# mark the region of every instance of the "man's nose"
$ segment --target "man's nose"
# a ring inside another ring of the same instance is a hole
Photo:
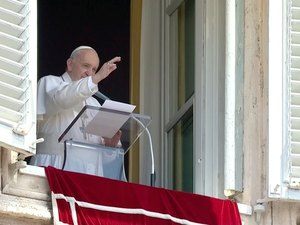
[[[91,76],[92,74],[91,70],[87,69],[85,72],[86,76]]]
[[[95,74],[94,70],[91,68],[89,69],[88,70],[88,75],[90,76]]]

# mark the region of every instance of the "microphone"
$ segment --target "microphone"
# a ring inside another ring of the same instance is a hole
[[[147,134],[149,140],[150,146],[151,160],[152,162],[151,167],[150,182],[151,186],[154,186],[155,184],[155,171],[154,154],[152,140],[151,135],[147,127],[137,118],[131,112],[131,117],[144,128]],[[99,98],[105,101],[105,100],[109,100],[111,99],[99,91],[97,91],[94,95]]]
[[[111,99],[99,91],[97,91],[94,95],[99,98],[105,101],[105,100],[109,100]]]

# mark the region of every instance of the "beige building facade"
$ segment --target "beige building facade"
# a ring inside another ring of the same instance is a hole
[[[132,4],[131,89],[131,99],[133,104],[137,105],[141,114],[149,115],[153,118],[149,128],[152,137],[155,160],[156,186],[192,192],[215,197],[232,199],[238,203],[243,224],[278,225],[286,224],[295,225],[300,224],[300,191],[297,187],[297,151],[290,150],[291,146],[297,146],[296,129],[286,129],[296,116],[288,110],[297,103],[287,101],[285,97],[290,94],[292,100],[296,98],[290,88],[284,88],[293,78],[285,79],[291,70],[297,72],[293,57],[296,53],[290,50],[293,42],[288,34],[293,32],[289,25],[297,24],[297,19],[292,16],[297,14],[297,1],[231,0],[142,0],[132,0]],[[34,144],[37,136],[30,141],[32,148],[18,147],[1,140],[1,171],[0,224],[53,224],[49,189],[44,172],[41,168],[27,166],[22,160],[28,154],[34,153]],[[148,185],[151,166],[149,159],[149,141],[143,134],[140,139],[139,146],[131,156],[129,180]],[[177,169],[178,165],[174,163],[178,149],[175,144],[180,142],[182,146],[189,146],[191,142],[191,158],[185,159],[184,154],[180,156],[182,163],[182,173],[191,171],[190,182]],[[178,138],[176,127],[186,114],[192,121],[192,137]],[[185,160],[192,165],[191,169],[183,167]],[[181,97],[181,90],[188,94],[191,87],[191,94]],[[19,142],[18,136],[13,135],[12,142]],[[193,73],[193,82],[189,83],[188,76]],[[194,26],[189,28],[191,17]],[[0,69],[6,68],[2,62]],[[274,78],[282,82],[274,83]]]

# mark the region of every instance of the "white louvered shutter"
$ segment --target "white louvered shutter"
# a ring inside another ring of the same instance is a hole
[[[0,0],[0,145],[6,148],[22,153],[26,155],[30,155],[35,153],[36,128],[36,91],[37,69],[37,21],[36,0]]]
[[[298,0],[296,1],[294,0],[290,2],[288,9],[289,9],[289,32],[288,39],[289,37],[288,48],[289,55],[288,72],[289,78],[287,82],[289,86],[288,90],[289,114],[289,126],[288,132],[289,154],[288,158],[289,178],[289,187],[292,188],[300,189],[300,123],[300,1]]]

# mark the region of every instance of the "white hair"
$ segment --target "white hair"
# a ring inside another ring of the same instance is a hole
[[[91,47],[89,46],[80,46],[76,48],[72,51],[72,52],[70,56],[70,58],[74,58],[80,50],[87,49],[96,51]]]

